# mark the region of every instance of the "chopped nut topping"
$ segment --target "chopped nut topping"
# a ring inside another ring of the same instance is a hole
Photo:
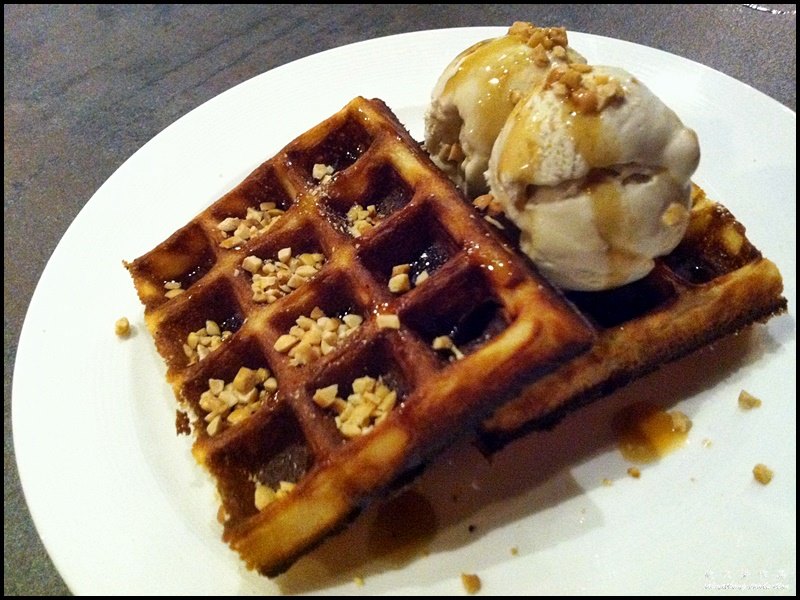
[[[629,467],[627,470],[628,475],[629,475],[634,478],[638,479],[641,475],[641,470],[636,467]]]
[[[393,293],[400,294],[410,290],[412,288],[408,273],[401,273],[390,277],[388,284],[389,290]]]
[[[391,292],[397,294],[401,294],[409,291],[412,287],[412,283],[410,276],[411,265],[406,263],[393,266],[390,278],[388,283],[388,287]],[[413,288],[424,282],[429,276],[427,270],[423,270],[413,279]]]
[[[181,286],[181,283],[177,281],[172,280],[164,283],[164,289],[166,289],[165,296],[166,298],[171,299],[185,292],[184,291]]]
[[[296,319],[296,325],[291,328],[289,332],[280,336],[276,341],[274,345],[275,350],[281,353],[288,353],[291,365],[296,366],[306,365],[320,357],[328,354],[333,351],[340,342],[355,331],[363,323],[363,318],[359,315],[348,313],[340,318],[328,317],[319,307],[315,307],[309,316],[302,315]]]
[[[124,337],[128,336],[131,330],[129,321],[126,317],[122,317],[115,322],[115,333],[117,336]]]
[[[223,239],[219,246],[228,249],[238,247],[248,240],[270,229],[285,212],[277,206],[276,202],[262,202],[258,209],[248,206],[245,218],[233,217],[227,217],[217,224],[217,229],[221,232]]]
[[[315,276],[322,267],[325,261],[324,255],[320,253],[303,253],[296,257],[292,253],[292,249],[288,247],[279,250],[277,256],[278,260],[263,260],[257,256],[253,255],[246,257],[242,262],[242,269],[251,274],[251,286],[254,301],[272,303],[281,297],[296,289]]]
[[[369,205],[365,208],[358,204],[354,204],[348,211],[346,215],[346,219],[349,226],[348,231],[353,237],[358,238],[377,225],[380,220],[377,213],[377,209],[375,205]]]
[[[254,502],[257,509],[261,510],[273,502],[285,497],[296,487],[295,483],[281,480],[277,490],[255,479],[255,485]]]
[[[320,181],[323,185],[331,181],[334,172],[334,168],[330,165],[326,165],[321,163],[317,163],[313,165],[312,172],[312,177],[316,180]]]
[[[332,408],[337,414],[335,421],[337,427],[344,436],[350,438],[367,433],[377,424],[385,419],[394,406],[397,400],[397,393],[385,384],[382,377],[374,378],[367,375],[354,380],[351,385],[353,392],[345,400],[338,396],[338,385],[335,384],[316,390],[313,396],[314,402],[323,409]]]
[[[570,65],[573,70],[579,73],[584,74],[592,72],[592,68],[590,65],[579,63],[571,63]],[[602,83],[606,83],[608,79],[605,79],[599,82]]]
[[[451,145],[450,144],[447,156],[447,161],[457,162],[461,162],[466,156],[460,144],[459,143],[455,143]]]
[[[472,574],[462,573],[461,578],[462,584],[465,590],[469,594],[474,594],[481,590],[481,581],[478,575]]]
[[[410,271],[410,264],[406,263],[394,265],[392,269],[391,275],[394,276],[402,274],[408,274]]]
[[[566,47],[568,42],[566,29],[562,27],[538,27],[529,22],[516,21],[508,30],[508,35],[513,35],[521,38],[526,44],[532,48],[536,48],[540,46],[545,50],[550,50],[556,47]]]
[[[400,329],[400,322],[399,317],[395,314],[379,314],[376,319],[379,329]]]
[[[266,399],[277,391],[278,386],[277,381],[266,368],[252,369],[241,367],[232,381],[227,383],[220,379],[208,379],[208,389],[201,394],[199,401],[200,406],[206,413],[204,419],[208,424],[206,428],[208,435],[213,436],[219,432],[225,423],[229,425],[234,425],[248,418],[258,410]]]
[[[547,51],[542,44],[539,44],[533,48],[532,58],[534,62],[537,66],[544,67],[548,66],[550,64],[550,60]]]
[[[556,66],[550,72],[545,83],[545,89],[551,89],[555,94],[568,100],[579,113],[598,113],[614,101],[620,99],[624,96],[625,91],[618,80],[602,75],[596,75],[590,66],[578,63],[568,63],[570,64]]]
[[[338,384],[333,384],[324,388],[317,389],[313,397],[314,402],[323,408],[327,408],[335,402],[338,392]]]
[[[502,206],[498,200],[491,194],[484,194],[474,199],[472,205],[480,211],[485,211],[491,216],[497,216],[503,214]]]
[[[519,21],[515,21],[509,28],[508,35],[526,36],[530,36],[530,31],[535,27],[532,23],[528,22]]]
[[[766,485],[770,483],[774,475],[774,472],[764,464],[758,463],[753,469],[753,473],[754,477],[757,481],[763,485]]]
[[[738,400],[738,404],[741,409],[746,410],[750,410],[755,408],[759,408],[762,404],[762,401],[758,398],[752,395],[746,391],[742,390],[739,395]]]
[[[460,351],[449,336],[443,335],[444,336],[439,336],[433,339],[432,346],[433,350],[443,350],[448,351],[451,355],[451,359],[461,360],[465,355]]]
[[[186,341],[183,345],[184,352],[188,359],[188,366],[202,360],[211,352],[219,347],[221,343],[231,336],[232,332],[227,330],[222,331],[217,323],[211,320],[207,320],[205,326],[195,331],[190,332],[187,336]]]

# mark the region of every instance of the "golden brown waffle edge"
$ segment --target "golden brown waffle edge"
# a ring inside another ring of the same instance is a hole
[[[598,328],[598,338],[590,351],[570,361],[526,388],[519,396],[505,404],[483,423],[480,430],[481,446],[488,452],[494,451],[529,431],[553,426],[569,412],[722,337],[784,312],[787,307],[781,275],[775,264],[763,257],[747,238],[744,226],[723,206],[707,198],[703,190],[694,185],[690,225],[682,242],[671,254],[658,260],[655,270],[643,280],[606,292],[571,293],[567,295]]]

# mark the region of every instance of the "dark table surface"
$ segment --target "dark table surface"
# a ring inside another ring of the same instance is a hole
[[[5,255],[4,412],[4,594],[66,594],[70,592],[49,559],[29,515],[19,481],[11,432],[11,390],[13,367],[22,324],[37,278],[62,235],[98,187],[137,149],[180,116],[232,86],[279,65],[321,51],[360,40],[418,30],[468,26],[507,25],[518,19],[627,40],[670,52],[710,66],[748,84],[796,110],[796,5],[652,6],[599,5],[477,6],[414,5],[288,6],[5,6],[4,11],[4,191]]]

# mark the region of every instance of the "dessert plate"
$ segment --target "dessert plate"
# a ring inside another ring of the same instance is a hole
[[[502,34],[506,28],[469,28],[411,33],[347,45],[282,66],[228,90],[172,124],[124,163],[92,197],[64,235],[40,278],[20,338],[13,384],[14,443],[23,486],[36,526],[59,572],[75,594],[392,593],[396,594],[462,594],[460,573],[478,573],[487,594],[652,593],[716,593],[725,589],[794,594],[796,583],[796,115],[767,96],[719,72],[671,54],[622,41],[570,32],[570,43],[592,63],[620,66],[633,72],[699,133],[703,155],[695,180],[748,226],[748,238],[783,271],[790,313],[696,353],[571,416],[551,431],[522,438],[488,461],[465,441],[445,452],[406,493],[367,509],[349,530],[329,540],[274,581],[249,573],[221,540],[213,485],[191,458],[189,438],[175,435],[173,394],[164,380],[164,367],[145,328],[140,305],[121,260],[137,258],[195,215],[301,132],[335,112],[356,95],[382,98],[420,140],[425,109],[437,76],[457,53],[476,41]],[[695,422],[685,447],[642,469],[639,480],[626,475],[629,465],[617,451],[609,422],[621,407],[641,399],[680,409]],[[763,407],[744,413],[736,404],[742,388],[763,399]],[[776,472],[768,487],[754,482],[751,470],[763,462]],[[128,339],[116,339],[113,322],[125,314],[135,327]]]

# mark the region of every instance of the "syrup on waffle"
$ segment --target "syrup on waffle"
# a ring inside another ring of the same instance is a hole
[[[644,279],[613,290],[598,292],[572,292],[566,295],[599,330],[598,338],[591,350],[530,385],[516,398],[500,407],[481,427],[481,439],[487,450],[494,450],[529,430],[551,426],[570,410],[604,395],[657,368],[721,337],[785,311],[787,303],[782,294],[783,287],[780,272],[746,237],[744,228],[725,207],[708,199],[700,188],[694,186],[690,224],[684,239],[672,253],[657,260],[655,269]],[[505,231],[513,232],[513,226],[504,221]]]
[[[167,365],[167,377],[181,403],[194,415],[195,456],[216,478],[222,501],[224,537],[252,569],[275,575],[355,513],[370,498],[415,469],[449,441],[529,383],[590,346],[595,331],[573,308],[488,228],[380,101],[357,98],[335,115],[297,138],[235,188],[150,252],[127,265],[145,308],[145,320]]]

